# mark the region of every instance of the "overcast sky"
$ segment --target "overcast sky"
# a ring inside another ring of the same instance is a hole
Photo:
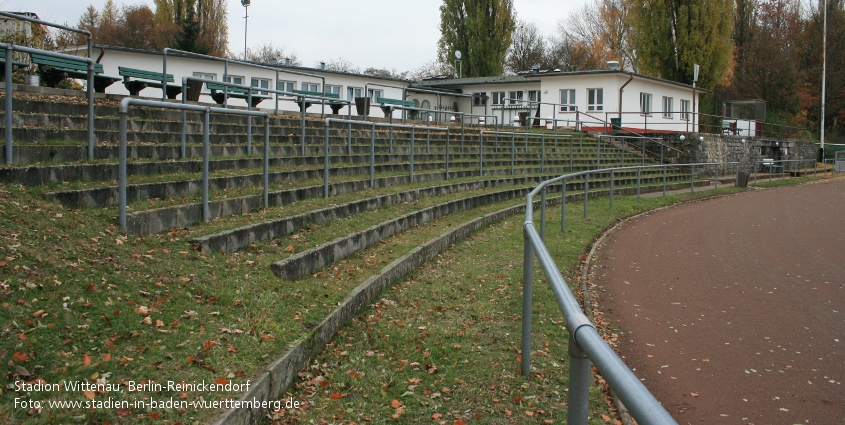
[[[269,42],[297,54],[304,66],[313,66],[321,60],[326,61],[342,57],[361,69],[368,67],[394,69],[400,72],[413,70],[436,58],[436,44],[439,38],[439,8],[442,0],[321,0],[299,1],[275,0],[253,0],[249,10],[247,42],[249,47]],[[0,0],[0,10],[34,12],[43,20],[74,26],[90,3],[100,11],[107,0]],[[535,23],[546,36],[556,34],[558,21],[590,0],[513,0],[518,17]],[[244,48],[244,8],[239,0],[229,0],[229,48],[234,53],[242,53]],[[153,0],[114,0],[117,5],[147,3],[153,8]]]

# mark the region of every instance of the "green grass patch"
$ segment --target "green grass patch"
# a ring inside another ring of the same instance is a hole
[[[455,421],[491,423],[563,423],[566,419],[568,370],[567,335],[560,310],[537,264],[535,270],[532,369],[531,377],[519,374],[522,276],[522,215],[514,216],[478,232],[412,273],[383,293],[381,299],[340,331],[326,351],[308,368],[281,401],[297,400],[303,407],[272,413],[272,423],[369,423],[451,423]],[[616,197],[612,210],[606,197],[589,202],[589,218],[584,219],[579,201],[567,204],[567,231],[561,234],[559,213],[549,213],[546,244],[570,284],[579,283],[575,272],[584,249],[605,229],[620,218],[676,202],[739,191],[733,187],[711,191],[645,199],[637,203],[634,197]],[[600,424],[613,414],[599,383],[591,391],[591,423]]]

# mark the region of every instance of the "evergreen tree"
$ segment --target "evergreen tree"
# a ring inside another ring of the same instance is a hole
[[[181,27],[176,35],[175,44],[175,49],[202,54],[208,54],[210,50],[208,46],[203,43],[200,32],[200,23],[197,19],[195,4],[195,0],[186,0],[185,5],[184,14],[179,14],[182,15]]]
[[[734,4],[732,0],[630,0],[629,21],[633,29],[632,44],[637,53],[640,71],[670,80],[688,84],[693,83],[693,65],[698,63],[701,67],[697,86],[707,89],[713,89],[720,80],[728,68],[732,50],[731,41],[734,13]]]
[[[454,63],[454,51],[462,51],[462,77],[472,77],[502,75],[506,57],[511,44],[516,21],[513,6],[513,0],[443,0],[440,10],[441,14],[439,49],[439,61],[443,63]]]

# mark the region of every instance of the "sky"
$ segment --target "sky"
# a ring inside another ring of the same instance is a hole
[[[411,71],[436,58],[439,35],[439,8],[442,0],[322,0],[298,1],[276,0],[251,0],[246,37],[247,47],[271,43],[297,55],[304,66],[317,66],[320,61],[328,62],[341,57],[361,69],[372,67],[401,71]],[[74,26],[90,3],[100,11],[107,0],[0,0],[0,10],[33,12],[46,21]],[[590,0],[513,0],[518,18],[536,23],[543,35],[556,35],[558,22]],[[244,50],[244,8],[239,0],[228,0],[229,48],[232,53],[242,54]],[[146,3],[153,9],[153,0],[114,0],[117,5]]]

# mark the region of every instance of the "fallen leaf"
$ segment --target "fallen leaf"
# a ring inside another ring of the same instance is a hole
[[[43,317],[46,313],[44,310],[38,310],[31,315],[34,317],[39,318]]]
[[[21,333],[17,335],[18,339],[20,339],[22,341],[28,340],[26,334],[22,333]]]
[[[219,379],[216,379],[215,383],[221,385],[226,385],[230,383],[230,381],[226,379],[222,378],[217,378]]]
[[[212,348],[217,342],[212,340],[208,340],[202,345],[202,349],[207,351],[208,350]]]
[[[689,394],[693,397],[698,397],[699,395],[698,393],[692,392]]]
[[[329,399],[335,400],[344,398],[346,395],[347,394],[335,393],[331,393],[329,397],[331,398]]]
[[[111,354],[107,353],[103,355],[103,361],[105,362],[109,362],[111,359]]]
[[[148,307],[144,306],[139,306],[134,309],[134,312],[143,316],[149,316],[151,311]]]
[[[433,415],[432,413],[431,419],[436,420],[441,419],[443,415],[439,413],[434,413]]]
[[[92,362],[92,361],[88,353],[85,353],[83,356],[83,365],[86,366],[90,366]]]
[[[95,391],[91,390],[84,390],[83,392],[85,396],[88,400],[93,400],[95,397]]]
[[[12,355],[12,360],[15,362],[24,362],[28,360],[29,358],[27,354],[23,352],[17,352]]]
[[[402,407],[402,403],[399,401],[395,399],[393,401],[392,399],[391,405],[394,409],[398,409],[398,408]]]

